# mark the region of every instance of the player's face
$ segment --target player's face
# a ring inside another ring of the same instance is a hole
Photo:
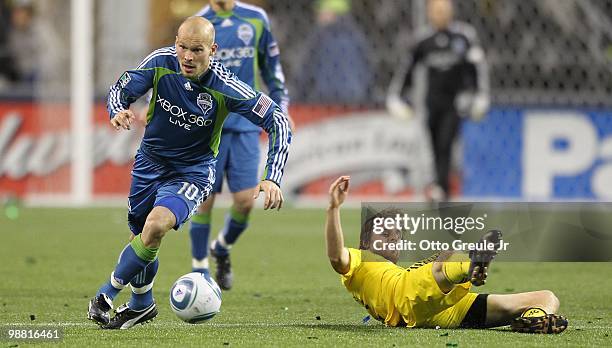
[[[219,9],[225,11],[229,11],[233,9],[235,0],[209,0],[210,5],[215,9]]]
[[[380,234],[372,233],[371,236],[370,247],[370,251],[385,258],[386,259],[396,264],[399,260],[400,254],[400,250],[375,250],[374,245],[375,241],[380,240],[384,243],[390,244],[397,243],[400,239],[401,235],[400,231],[396,230],[386,230]]]
[[[431,24],[434,28],[439,29],[443,29],[447,27],[452,19],[453,13],[452,5],[450,0],[430,0],[428,4],[428,17]]]
[[[177,57],[179,61],[182,75],[190,79],[196,79],[207,70],[210,61],[210,57],[214,55],[217,47],[216,43],[210,44],[205,38],[200,35],[189,33],[188,34],[180,33],[176,38],[176,44]]]

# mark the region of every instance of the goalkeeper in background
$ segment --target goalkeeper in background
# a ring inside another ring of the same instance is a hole
[[[483,117],[489,107],[489,81],[484,52],[480,45],[476,32],[469,24],[453,20],[453,9],[450,0],[428,0],[428,18],[431,25],[425,31],[417,34],[401,70],[396,72],[390,87],[387,98],[387,108],[392,115],[401,118],[409,118],[412,113],[411,107],[405,103],[403,98],[412,94],[411,90],[414,70],[418,66],[423,66],[426,70],[426,81],[421,81],[427,88],[425,94],[426,120],[429,131],[434,158],[436,178],[434,183],[427,192],[430,199],[438,202],[449,199],[449,176],[452,154],[452,146],[457,136],[462,117],[470,117],[478,121]]]
[[[337,179],[330,187],[330,202],[327,210],[326,227],[327,254],[334,270],[341,275],[341,281],[357,302],[364,306],[371,316],[389,326],[433,328],[485,328],[510,325],[514,331],[530,333],[559,333],[565,330],[568,324],[565,318],[556,314],[560,302],[553,293],[547,290],[503,295],[470,293],[471,285],[484,285],[487,275],[487,271],[496,251],[474,251],[470,253],[470,261],[443,261],[442,255],[418,262],[406,269],[396,265],[399,258],[399,251],[379,251],[371,246],[380,238],[383,242],[396,243],[401,237],[398,230],[374,234],[367,227],[368,221],[362,232],[359,249],[345,248],[340,218],[340,207],[348,194],[350,177],[344,176]],[[481,241],[495,244],[497,250],[501,237],[501,232],[493,230],[485,234]]]
[[[208,254],[209,250],[208,244],[211,225],[211,216],[216,194],[221,192],[223,181],[226,176],[233,202],[218,236],[210,245],[211,256],[215,259],[217,268],[215,279],[222,289],[229,290],[233,284],[233,276],[230,260],[230,249],[247,227],[250,213],[254,203],[255,188],[259,182],[258,171],[260,154],[259,147],[259,137],[261,129],[239,115],[230,114],[224,123],[216,166],[216,181],[213,188],[213,193],[200,207],[191,220],[190,232],[192,247],[192,271],[209,274]],[[261,90],[257,79],[260,75],[266,86],[273,101],[280,106],[283,112],[287,115],[289,99],[280,60],[278,44],[272,35],[268,18],[264,10],[255,6],[232,0],[210,0],[208,5],[196,15],[206,18],[213,24],[216,34],[216,41],[219,46],[215,57],[241,80],[256,90]],[[293,131],[293,121],[289,118],[290,125]]]

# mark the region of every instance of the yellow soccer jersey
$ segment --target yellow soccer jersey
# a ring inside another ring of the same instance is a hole
[[[400,323],[401,317],[393,300],[394,289],[403,274],[406,273],[406,269],[402,268],[367,250],[360,250],[348,248],[350,255],[350,265],[349,270],[346,274],[341,275],[342,283],[353,296],[355,300],[365,307],[368,312],[375,318],[390,326],[396,326]]]
[[[369,251],[348,248],[350,256],[350,264],[348,272],[341,276],[342,283],[353,296],[355,300],[365,307],[372,316],[390,326],[427,327],[434,327],[439,326],[445,328],[458,327],[478,294],[469,293],[470,283],[459,284],[448,293],[442,293],[432,275],[432,262],[419,262],[407,269],[394,264],[387,260]]]

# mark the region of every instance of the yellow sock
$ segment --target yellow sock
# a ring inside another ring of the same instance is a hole
[[[465,282],[468,277],[468,273],[470,265],[470,261],[447,261],[443,263],[443,272],[447,280],[454,284],[459,284]]]

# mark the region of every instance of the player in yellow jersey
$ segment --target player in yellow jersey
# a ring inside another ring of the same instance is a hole
[[[358,302],[364,306],[371,316],[389,326],[397,326],[431,328],[484,328],[510,325],[514,331],[536,333],[561,333],[567,326],[567,319],[556,314],[559,307],[559,299],[550,291],[546,290],[513,294],[477,294],[470,291],[472,285],[479,286],[485,283],[490,262],[496,252],[478,251],[470,254],[470,261],[443,261],[452,255],[435,255],[431,258],[415,264],[407,269],[396,265],[399,258],[399,251],[378,251],[371,247],[377,237],[392,243],[400,238],[399,231],[379,234],[362,233],[359,249],[345,248],[340,218],[340,209],[349,191],[350,176],[341,176],[330,186],[330,204],[327,211],[326,226],[327,253],[333,269],[341,275],[342,283]],[[484,241],[498,243],[501,236],[500,231],[489,231],[483,237]]]

